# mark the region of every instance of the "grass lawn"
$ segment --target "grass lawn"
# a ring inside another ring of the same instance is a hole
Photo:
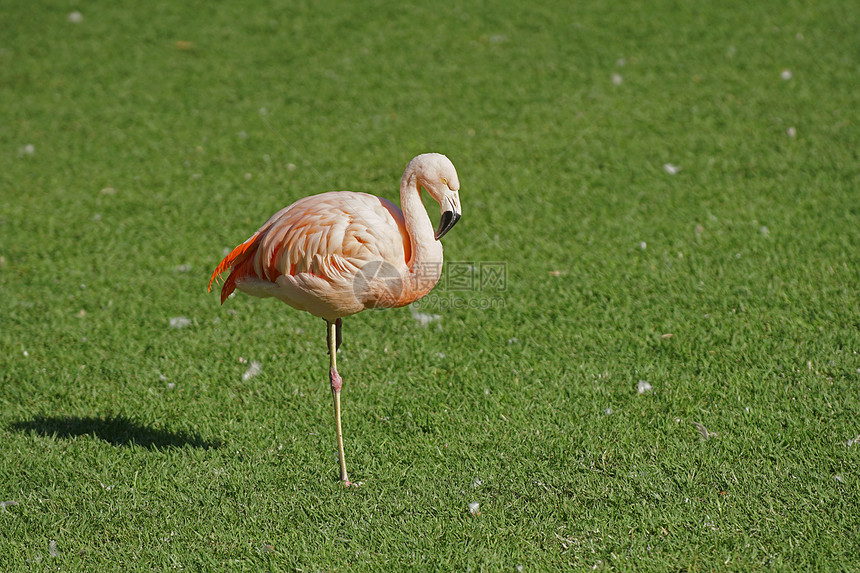
[[[398,2],[213,3],[8,0],[0,8],[0,502],[0,571],[239,571],[860,570],[860,35],[860,11],[838,0],[815,2],[467,2],[408,6]],[[423,327],[410,309],[365,312],[345,320],[339,367],[344,379],[344,428],[350,476],[364,486],[347,491],[338,484],[324,322],[274,301],[238,295],[222,306],[205,285],[225,250],[244,240],[275,211],[305,195],[333,189],[361,190],[397,200],[400,174],[410,158],[427,150],[448,154],[460,172],[463,219],[444,239],[449,275],[416,310],[441,317]]]

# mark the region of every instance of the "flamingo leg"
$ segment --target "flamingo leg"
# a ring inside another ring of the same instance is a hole
[[[346,468],[342,429],[340,395],[343,381],[337,371],[336,361],[337,349],[340,344],[341,319],[338,319],[334,322],[327,321],[327,339],[330,358],[330,370],[329,374],[334,405],[335,415],[336,442],[338,451],[340,471],[340,479],[344,487],[356,485],[349,481]]]

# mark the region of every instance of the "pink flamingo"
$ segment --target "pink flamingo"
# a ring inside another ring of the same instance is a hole
[[[461,217],[458,176],[452,163],[445,155],[430,153],[417,156],[406,167],[400,183],[401,210],[389,200],[360,192],[329,192],[304,198],[277,212],[255,233],[226,256],[216,268],[209,283],[209,291],[214,280],[227,270],[231,270],[221,290],[221,304],[236,288],[256,297],[274,297],[294,307],[324,319],[327,324],[327,342],[330,359],[329,378],[334,401],[336,441],[339,457],[340,479],[344,486],[356,485],[349,481],[345,461],[341,421],[340,393],[343,382],[336,368],[336,355],[341,339],[341,318],[369,308],[387,308],[404,306],[426,295],[440,279],[443,260],[443,248],[439,241]],[[436,233],[419,195],[422,187],[440,204],[442,213]]]

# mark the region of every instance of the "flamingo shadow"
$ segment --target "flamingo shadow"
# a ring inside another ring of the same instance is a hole
[[[22,432],[29,432],[40,436],[66,439],[89,435],[117,446],[129,446],[136,445],[151,449],[190,447],[204,449],[216,448],[220,446],[220,442],[205,440],[196,434],[155,429],[139,423],[126,417],[118,415],[113,417],[37,416],[30,420],[14,422],[9,425],[10,429]]]

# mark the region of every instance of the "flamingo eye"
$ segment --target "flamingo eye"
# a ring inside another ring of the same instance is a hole
[[[444,185],[447,185],[448,183],[448,182],[447,178],[443,177],[442,176],[441,180]]]

